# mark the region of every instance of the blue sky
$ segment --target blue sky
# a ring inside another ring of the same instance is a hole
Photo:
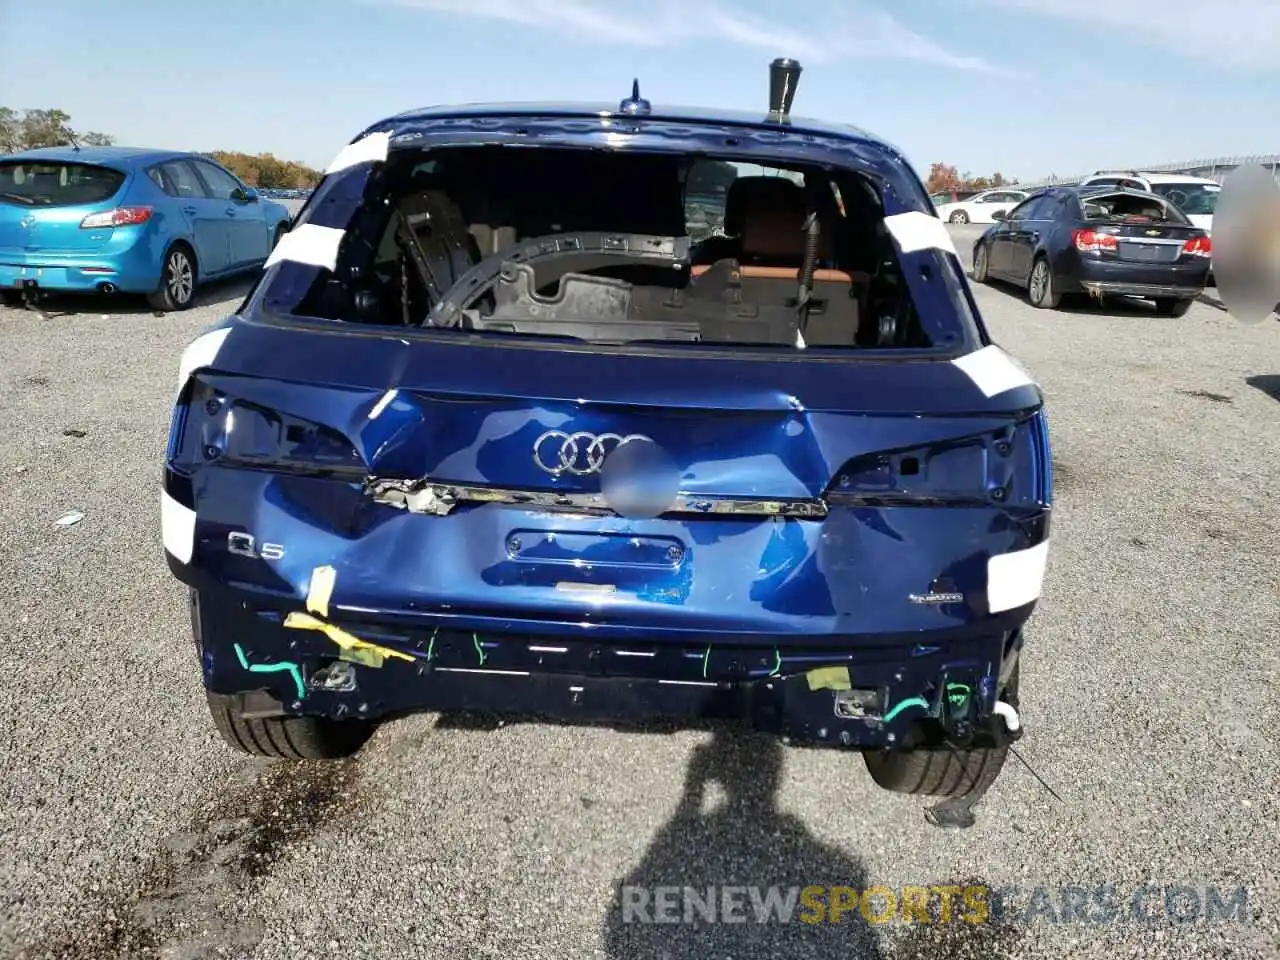
[[[768,60],[784,54],[805,64],[794,113],[860,125],[898,144],[923,173],[937,159],[971,172],[1026,177],[1084,172],[1096,167],[1280,151],[1280,0],[1228,0],[1216,7],[1201,0],[447,0],[64,0],[49,4],[0,0],[0,104],[17,108],[62,107],[77,128],[111,132],[122,144],[267,152],[320,166],[367,123],[406,108],[450,102],[525,99],[621,100],[635,75],[652,102],[757,109],[766,104]]]

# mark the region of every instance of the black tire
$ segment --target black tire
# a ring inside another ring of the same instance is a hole
[[[966,750],[937,749],[902,751],[878,751],[865,753],[864,758],[868,771],[879,788],[898,793],[961,799],[972,794],[983,795],[1000,775],[1007,757],[1007,746],[994,749]]]
[[[223,739],[234,749],[251,756],[288,760],[333,760],[348,757],[358,752],[376,729],[376,722],[360,720],[337,720],[313,717],[298,717],[255,719],[243,719],[235,707],[235,698],[207,692],[208,705],[215,725]]]
[[[1183,317],[1191,307],[1193,300],[1189,299],[1165,298],[1156,298],[1155,303],[1156,312],[1159,316],[1170,317]]]
[[[978,283],[988,283],[989,265],[988,261],[989,257],[986,244],[982,243],[977,246],[974,253],[974,264],[972,274],[974,281]]]
[[[286,227],[282,224],[276,227],[274,233],[271,248],[273,250],[277,247],[284,236],[288,232]]]
[[[1042,255],[1037,257],[1033,264],[1028,279],[1028,299],[1033,306],[1042,309],[1055,309],[1060,305],[1062,297],[1054,288],[1052,270],[1047,259]]]
[[[160,285],[154,293],[148,295],[148,300],[155,309],[165,312],[185,310],[194,302],[198,273],[194,252],[187,245],[179,243],[172,246],[166,253],[161,272]]]
[[[950,216],[949,222],[955,224],[967,224],[970,222],[968,214],[965,211],[962,210],[953,212]]]
[[[892,792],[950,798],[981,797],[999,776],[1007,760],[1008,746],[992,749],[956,750],[944,747],[931,749],[869,751],[864,753],[864,760],[869,773],[877,786]],[[1014,668],[1001,698],[1016,707],[1020,662]]]
[[[4,289],[0,293],[0,298],[5,306],[12,307],[21,307],[23,303],[21,292],[17,290]]]

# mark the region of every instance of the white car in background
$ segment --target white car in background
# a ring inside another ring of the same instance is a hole
[[[935,209],[939,218],[944,221],[957,224],[974,223],[991,223],[996,222],[994,215],[998,212],[1006,213],[1031,195],[1025,191],[997,188],[979,193],[962,201],[937,205]]]
[[[1134,188],[1157,194],[1177,206],[1191,221],[1194,225],[1211,233],[1214,212],[1222,184],[1212,179],[1177,173],[1167,173],[1099,171],[1081,182],[1080,186],[1117,186]]]

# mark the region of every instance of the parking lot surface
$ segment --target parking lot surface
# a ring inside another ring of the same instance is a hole
[[[46,315],[0,308],[0,593],[4,685],[0,701],[0,955],[28,957],[603,957],[1272,957],[1280,955],[1280,705],[1280,509],[1280,324],[1240,326],[1208,301],[1178,320],[1157,318],[1149,307],[1036,311],[1012,288],[976,287],[975,296],[996,338],[1032,371],[1046,391],[1056,462],[1056,504],[1049,574],[1022,665],[1023,755],[1059,799],[1012,759],[967,832],[927,826],[918,801],[877,790],[857,756],[702,730],[662,733],[412,718],[383,727],[359,758],[342,764],[278,765],[241,758],[219,741],[205,709],[182,589],[164,567],[159,528],[160,465],[180,351],[200,329],[236,307],[246,283],[205,289],[195,310],[161,317],[127,300],[54,301]],[[621,922],[618,885],[946,885],[1046,888],[1050,912],[995,924],[865,925],[854,910],[837,925],[640,926]],[[1141,885],[1247,888],[1247,907],[1235,921],[1166,921],[1162,894],[1151,894],[1147,921],[1081,922],[1062,909],[1062,886],[1115,887],[1122,902]],[[952,229],[966,257],[978,227]],[[84,513],[78,524],[55,525],[70,510]]]

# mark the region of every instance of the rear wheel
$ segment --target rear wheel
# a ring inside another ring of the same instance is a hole
[[[1053,282],[1052,271],[1046,258],[1042,256],[1036,259],[1033,265],[1028,283],[1028,297],[1032,305],[1041,309],[1055,309],[1061,304],[1061,295],[1055,291]]]
[[[191,251],[183,245],[176,245],[167,252],[162,270],[160,285],[157,291],[148,296],[148,300],[155,309],[167,312],[183,310],[189,307],[193,302],[197,276],[195,258]]]
[[[1163,298],[1156,298],[1155,303],[1156,313],[1161,316],[1174,317],[1180,317],[1185,315],[1191,307],[1193,301],[1189,299]]]
[[[286,227],[282,223],[282,225],[277,226],[274,232],[272,243],[272,251],[277,247],[287,231]]]
[[[979,245],[976,250],[974,256],[974,265],[972,275],[974,280],[979,283],[986,283],[988,279],[988,271],[989,269],[987,248],[985,243]]]
[[[234,697],[207,692],[208,705],[215,725],[225,741],[240,752],[259,757],[292,760],[320,760],[339,759],[356,754],[376,728],[375,722],[359,720],[336,720],[314,717],[299,717],[244,719],[236,708]]]
[[[21,292],[17,290],[4,289],[0,293],[0,298],[5,306],[14,307],[20,307],[23,303]]]
[[[874,782],[883,789],[898,793],[933,796],[957,799],[973,796],[975,800],[981,798],[998,777],[1007,759],[1008,746],[989,749],[961,750],[944,747],[928,749],[876,751],[864,753],[864,761]],[[1015,666],[1001,698],[1016,707],[1019,665]]]
[[[969,224],[969,216],[965,211],[961,210],[959,211],[955,211],[949,218],[950,222],[954,224]]]

